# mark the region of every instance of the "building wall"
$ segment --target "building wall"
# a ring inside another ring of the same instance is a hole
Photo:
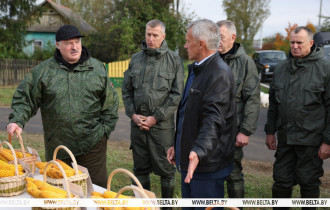
[[[42,45],[39,47],[44,48],[50,45],[47,44],[55,45],[55,33],[47,32],[29,32],[25,37],[25,39],[28,43],[28,45],[23,49],[24,53],[28,55],[32,55],[36,46],[34,46],[40,43]]]

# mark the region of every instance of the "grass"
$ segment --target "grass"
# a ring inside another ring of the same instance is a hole
[[[17,87],[18,86],[1,86],[0,91],[0,106],[10,106],[11,104],[12,98]]]
[[[272,164],[259,161],[254,161],[244,160],[243,162],[245,178],[246,198],[271,198],[271,189],[273,181],[272,176]],[[131,152],[129,149],[129,142],[119,142],[109,141],[108,144],[107,158],[108,174],[116,168],[124,168],[132,171],[133,163]],[[23,133],[22,137],[24,141],[25,147],[28,146],[37,150],[42,160],[45,161],[44,156],[43,135]],[[131,183],[130,177],[117,174],[113,177],[111,189],[117,191],[124,186],[132,184]],[[330,198],[330,173],[326,172],[322,178],[321,193],[321,198]],[[155,192],[156,196],[159,198],[161,197],[160,180],[158,176],[151,174],[151,191]],[[176,176],[176,180],[174,198],[181,198],[180,185],[180,175],[177,171]],[[0,140],[3,141],[8,139],[7,135],[4,131],[0,131]],[[300,198],[299,188],[295,186],[293,194],[293,197]],[[15,138],[13,141],[13,147],[19,149],[20,147]],[[269,208],[248,208],[251,209],[271,209]]]

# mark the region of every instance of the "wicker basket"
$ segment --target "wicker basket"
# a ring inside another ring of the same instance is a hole
[[[83,188],[83,192],[85,197],[87,196],[87,183],[88,175],[83,173],[81,174],[79,174],[79,173],[76,160],[74,156],[70,150],[66,147],[62,145],[59,145],[55,150],[53,156],[53,161],[57,161],[56,160],[57,153],[59,149],[64,149],[70,156],[73,162],[73,168],[75,171],[75,175],[71,176],[72,177],[67,177],[68,181],[72,183],[76,184],[82,187]],[[63,188],[63,179],[56,179],[49,177],[47,179],[47,183],[51,184],[51,185]],[[45,172],[44,175],[45,177]]]
[[[21,152],[23,154],[23,158],[19,158],[19,160],[22,160],[30,167],[32,175],[36,174],[35,173],[35,164],[38,158],[37,155],[28,153],[25,150],[22,138],[18,131],[16,129],[16,133],[18,137],[20,146],[21,146],[21,149],[15,149],[15,151]],[[9,142],[11,145],[11,137],[9,134]],[[32,156],[27,157],[26,153],[27,154],[29,154]]]
[[[67,198],[79,198],[79,196],[75,195],[73,196],[75,197],[70,196],[72,195],[70,189],[68,177],[66,175],[64,170],[60,164],[56,161],[50,160],[46,165],[44,169],[46,171],[47,167],[53,164],[57,165],[61,172],[62,172],[63,178],[62,180],[65,182],[65,189],[67,192]],[[50,208],[44,207],[32,207],[33,210],[37,210],[50,209],[55,210],[53,209],[64,210],[62,209],[69,210],[78,210],[81,208],[79,207],[66,207],[60,208],[48,207]],[[47,182],[49,178],[49,177],[46,176],[46,173],[45,174],[44,172],[43,177],[44,182]]]
[[[116,199],[117,199],[119,195],[128,190],[131,190],[139,193],[142,197],[143,198],[147,199],[149,198],[148,196],[143,189],[142,187],[142,189],[139,187],[131,185],[132,186],[126,186],[120,189],[117,194],[115,198]],[[145,209],[157,210],[156,209],[155,207],[147,207]],[[121,207],[113,207],[112,210],[114,210],[118,208],[119,209],[123,208]]]
[[[15,176],[9,177],[1,177],[0,180],[0,196],[8,197],[22,194],[25,190],[25,179],[27,175],[26,171],[23,175],[19,175],[17,163],[17,159],[13,148],[8,142],[5,141],[1,143],[0,146],[1,147],[5,144],[7,144],[11,151],[14,157],[15,171]]]
[[[107,186],[107,190],[110,191],[111,191],[111,184],[113,176],[118,173],[123,173],[127,175],[132,179],[133,179],[133,180],[140,189],[144,190],[143,186],[142,185],[138,179],[137,179],[133,173],[126,169],[122,168],[118,168],[111,172],[111,173],[108,178]]]

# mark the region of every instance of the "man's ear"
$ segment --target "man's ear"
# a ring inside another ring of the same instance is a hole
[[[56,42],[56,48],[59,48],[60,44],[59,42]]]
[[[310,43],[310,47],[312,47],[314,43],[314,40],[311,40]]]
[[[236,39],[236,34],[232,34],[232,42],[234,43]]]
[[[204,40],[201,40],[199,41],[200,47],[206,47],[206,44]]]

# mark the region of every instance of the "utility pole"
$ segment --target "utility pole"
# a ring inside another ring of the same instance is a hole
[[[322,11],[322,0],[320,0],[320,5],[319,18],[319,22],[318,25],[320,29],[321,27],[321,23],[322,13],[321,15]]]

